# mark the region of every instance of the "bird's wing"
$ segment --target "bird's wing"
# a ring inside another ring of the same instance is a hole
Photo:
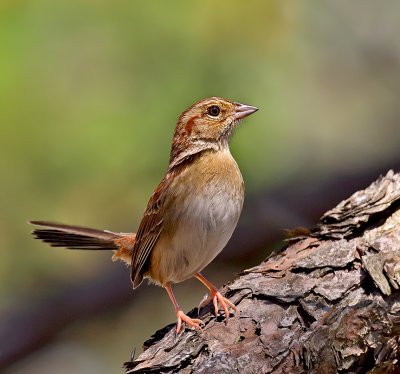
[[[132,256],[131,279],[133,283],[133,287],[136,288],[141,282],[143,278],[142,269],[162,231],[163,223],[163,216],[162,208],[165,201],[164,194],[169,185],[168,177],[163,180],[154,192],[150,199],[143,217],[138,229],[136,236],[135,247],[134,245]]]

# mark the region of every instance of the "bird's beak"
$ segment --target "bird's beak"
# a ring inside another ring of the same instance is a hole
[[[259,110],[257,107],[243,104],[239,103],[234,103],[236,107],[235,110],[235,114],[234,116],[236,120],[240,120]]]

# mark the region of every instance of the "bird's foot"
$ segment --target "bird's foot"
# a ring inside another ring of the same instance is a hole
[[[236,312],[236,308],[233,303],[231,303],[228,299],[221,295],[219,291],[215,289],[216,290],[211,290],[210,295],[210,296],[199,305],[199,309],[203,308],[205,306],[210,302],[213,301],[215,315],[218,316],[218,300],[221,305],[224,311],[227,321],[229,318],[229,313],[228,306],[232,308],[234,312],[235,310]]]
[[[197,330],[201,330],[201,326],[199,325],[204,325],[203,321],[199,319],[193,319],[188,316],[181,310],[177,310],[176,314],[177,316],[177,334],[179,334],[181,330],[182,321],[193,327],[193,328]]]

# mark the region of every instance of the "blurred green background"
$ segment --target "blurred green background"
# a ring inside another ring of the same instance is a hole
[[[394,0],[382,3],[371,0],[349,2],[324,0],[303,2],[263,1],[171,1],[37,0],[33,1],[3,0],[0,5],[0,304],[3,314],[24,309],[29,314],[30,308],[73,284],[86,284],[112,267],[121,273],[125,285],[129,287],[129,271],[124,266],[112,264],[107,253],[83,253],[51,248],[32,240],[26,220],[43,219],[126,232],[135,231],[150,195],[165,172],[175,123],[180,113],[194,102],[209,96],[219,96],[260,107],[260,112],[243,122],[233,138],[231,149],[243,173],[248,196],[302,178],[316,184],[325,177],[375,168],[399,159],[400,79],[400,3]],[[156,330],[176,319],[165,291],[154,287],[143,286],[118,308],[80,318],[58,330],[54,340],[10,367],[9,373],[102,373],[117,372],[135,345],[139,353],[142,342]],[[177,298],[185,311],[196,306],[206,291],[198,283],[190,281],[177,287]],[[244,264],[228,264],[205,271],[218,285],[230,279]],[[264,254],[245,265],[256,265]]]

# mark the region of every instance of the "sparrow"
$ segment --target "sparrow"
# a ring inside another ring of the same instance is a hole
[[[229,318],[229,307],[236,311],[235,306],[226,298],[207,280],[200,273],[222,250],[232,236],[242,210],[244,195],[244,182],[237,164],[230,152],[229,146],[234,130],[242,119],[257,111],[257,107],[242,104],[217,97],[210,97],[197,102],[182,113],[178,120],[174,133],[168,168],[164,177],[151,196],[138,229],[136,233],[120,233],[42,221],[30,221],[29,223],[38,226],[32,233],[34,237],[54,247],[88,250],[114,250],[113,260],[121,260],[130,266],[133,289],[137,288],[145,277],[156,284],[165,288],[174,306],[177,318],[177,333],[180,333],[183,321],[199,331],[204,323],[199,319],[193,319],[185,314],[179,306],[172,291],[171,285],[195,277],[209,289],[211,295],[199,305],[199,309],[212,301],[217,316],[219,301],[227,319]]]

